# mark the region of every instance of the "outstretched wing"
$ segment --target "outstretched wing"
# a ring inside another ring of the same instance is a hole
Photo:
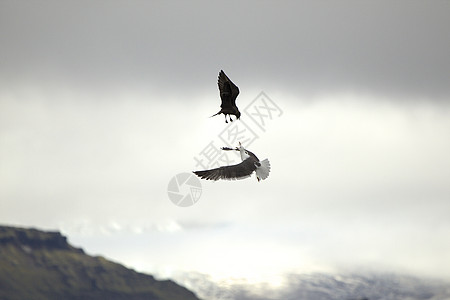
[[[222,101],[221,108],[229,108],[234,107],[236,106],[235,102],[237,97],[239,93],[239,89],[227,76],[222,69],[219,73],[218,81],[218,85],[220,93],[220,96]]]
[[[215,169],[200,171],[194,171],[193,173],[203,179],[210,180],[215,180],[223,179],[230,180],[243,179],[249,177],[256,169],[255,161],[250,157],[238,164],[229,166],[223,166]]]

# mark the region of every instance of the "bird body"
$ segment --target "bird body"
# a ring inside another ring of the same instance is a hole
[[[236,116],[236,119],[239,119],[241,114],[239,110],[236,105],[236,99],[239,94],[239,89],[228,77],[223,70],[220,70],[218,78],[218,84],[221,100],[221,110],[217,113],[210,117],[212,117],[220,114],[224,114],[225,118],[225,122],[228,123],[227,116],[228,115],[231,122],[232,122],[231,115]]]
[[[239,146],[234,149],[225,147],[222,148],[222,150],[234,150],[239,151],[242,161],[241,163],[234,165],[227,166],[223,166],[214,169],[201,171],[194,171],[193,173],[203,179],[216,181],[220,179],[231,180],[237,180],[246,178],[250,177],[253,172],[256,172],[256,177],[258,181],[266,179],[268,177],[270,170],[270,163],[268,159],[261,161],[251,151],[247,150],[239,143]]]

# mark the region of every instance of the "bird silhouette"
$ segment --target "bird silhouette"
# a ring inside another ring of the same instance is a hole
[[[230,180],[243,179],[251,176],[252,173],[255,172],[258,181],[266,179],[269,175],[270,169],[270,163],[268,159],[261,161],[250,151],[245,149],[239,141],[239,147],[234,148],[222,147],[221,150],[234,150],[239,151],[241,156],[242,162],[238,164],[234,165],[226,166],[222,166],[218,168],[208,170],[198,171],[193,171],[194,174],[203,179],[216,181],[220,179]]]
[[[233,122],[230,115],[235,115],[236,119],[240,119],[241,114],[236,104],[236,99],[239,94],[239,89],[228,77],[223,70],[220,70],[218,78],[218,85],[220,93],[221,101],[221,110],[217,113],[210,117],[212,117],[220,114],[224,114],[225,118],[225,122],[228,123],[227,116],[228,114],[230,122]]]

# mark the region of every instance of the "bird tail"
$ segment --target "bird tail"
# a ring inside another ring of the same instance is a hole
[[[256,176],[258,180],[258,181],[266,179],[269,175],[270,169],[270,163],[268,159],[266,159],[260,162],[261,165],[260,166],[256,168]]]

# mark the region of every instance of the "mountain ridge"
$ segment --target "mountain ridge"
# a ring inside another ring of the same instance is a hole
[[[122,265],[108,260],[100,256],[89,256],[81,248],[77,248],[69,244],[66,237],[56,231],[43,231],[33,228],[23,228],[0,225],[0,299],[12,300],[19,299],[57,299],[76,300],[80,299],[93,300],[101,299],[120,300],[124,299],[139,300],[149,299],[154,300],[200,300],[194,293],[170,280],[157,280],[151,275],[139,273]]]

